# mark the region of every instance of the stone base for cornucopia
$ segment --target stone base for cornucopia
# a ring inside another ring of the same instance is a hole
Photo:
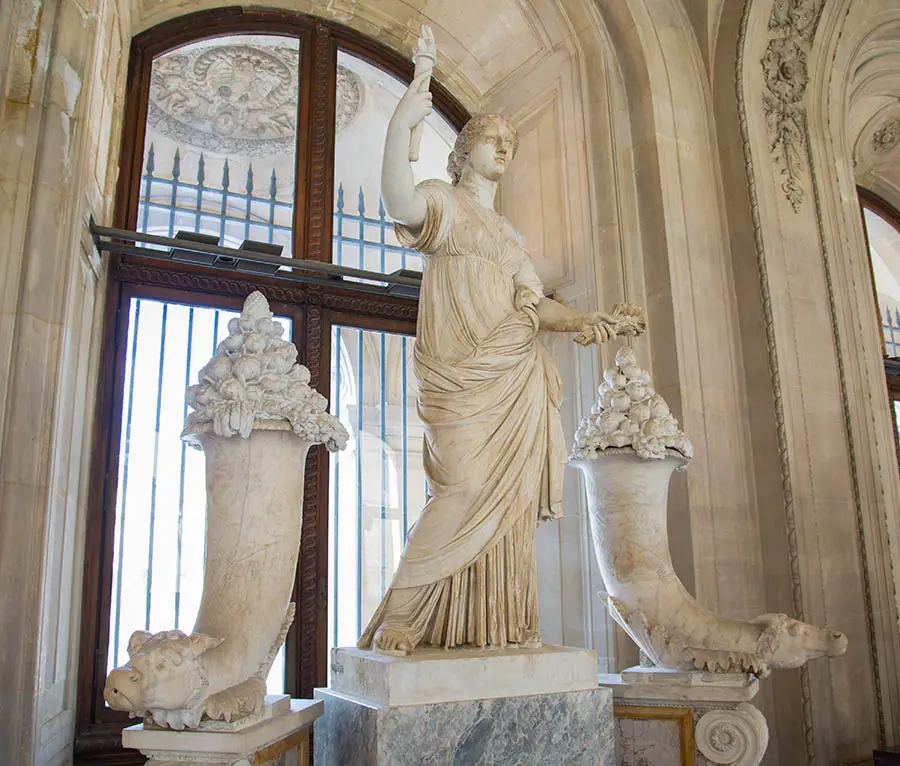
[[[713,764],[725,766],[758,766],[764,756],[768,742],[768,729],[765,717],[749,702],[759,691],[759,682],[754,676],[740,673],[718,673],[635,667],[618,674],[601,674],[600,683],[614,692],[616,763],[622,766],[693,766],[697,764]]]
[[[319,766],[383,766],[427,766],[488,763],[497,766],[538,766],[564,764],[568,766],[613,766],[612,691],[598,687],[596,652],[580,649],[547,646],[539,649],[480,650],[476,649],[420,650],[407,657],[394,657],[370,651],[351,649],[333,649],[330,688],[315,690],[315,697],[325,702],[325,709],[315,728],[315,763]]]
[[[146,766],[167,766],[173,762],[181,766],[310,766],[310,734],[313,723],[323,712],[322,702],[312,700],[291,700],[285,695],[267,696],[263,709],[253,716],[232,723],[205,720],[197,729],[176,731],[146,723],[126,728],[123,732],[123,746],[140,750],[148,759]]]

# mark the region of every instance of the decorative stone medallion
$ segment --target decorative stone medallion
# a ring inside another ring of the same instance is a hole
[[[362,81],[358,74],[339,64],[337,68],[336,111],[336,131],[338,135],[355,120],[361,109],[363,102],[363,86]]]
[[[161,56],[154,63],[151,77],[148,116],[149,126],[180,143],[219,153],[255,158],[294,151],[299,87],[299,47],[287,44],[269,45],[242,43],[233,38],[228,42],[183,48]],[[361,109],[363,89],[359,75],[340,65],[337,74],[336,126],[339,133],[355,119]]]
[[[854,144],[853,153],[854,168],[857,176],[884,168],[895,163],[900,152],[900,101],[895,101],[886,105],[873,114],[859,131]]]
[[[879,154],[885,154],[892,151],[900,142],[900,119],[894,118],[886,121],[874,132],[872,139],[872,147],[873,151]]]
[[[747,703],[742,703],[731,709],[712,710],[706,713],[698,720],[695,732],[697,749],[712,763],[724,766],[758,766],[766,752],[769,736],[766,720],[755,707]]]

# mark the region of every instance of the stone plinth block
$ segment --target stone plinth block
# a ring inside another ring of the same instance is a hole
[[[611,690],[595,688],[591,690],[525,696],[397,706],[387,706],[328,689],[316,689],[315,697],[325,702],[325,712],[315,725],[315,764],[319,766],[471,766],[614,766],[614,743]]]
[[[267,697],[265,706],[252,721],[241,720],[231,724],[219,721],[205,721],[196,729],[179,731],[140,724],[123,730],[122,740],[125,747],[138,749],[149,758],[146,766],[160,766],[173,762],[189,766],[216,764],[223,766],[267,766],[277,764],[287,766],[309,766],[309,730],[313,723],[323,712],[323,702],[315,700],[289,700],[279,697]]]
[[[748,703],[758,692],[759,684],[754,676],[737,673],[716,673],[635,667],[618,674],[600,675],[600,682],[615,693],[615,731],[617,763],[623,766],[666,766],[708,763],[724,766],[759,766],[768,746],[768,726],[760,711]]]
[[[621,698],[626,699],[660,699],[674,701],[742,702],[751,700],[758,692],[760,682],[753,676],[741,673],[717,673],[694,671],[676,671],[660,668],[634,667],[621,672]],[[601,676],[601,683],[605,683],[604,679],[612,679],[611,685],[615,687],[615,675]]]
[[[541,648],[496,651],[477,649],[421,649],[407,657],[397,657],[355,648],[339,648],[332,650],[330,689],[386,706],[396,706],[510,697],[597,689],[597,659],[595,651],[566,647],[546,646]]]

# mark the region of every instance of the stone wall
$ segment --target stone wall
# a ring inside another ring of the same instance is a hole
[[[108,222],[112,202],[131,8],[114,0],[28,0],[4,5],[0,25],[3,100],[0,109],[0,510],[0,642],[3,646],[0,668],[0,750],[10,764],[58,764],[70,760],[74,721],[74,700],[87,462],[100,341],[99,322],[103,282],[102,267],[92,250],[87,225],[89,215]]]

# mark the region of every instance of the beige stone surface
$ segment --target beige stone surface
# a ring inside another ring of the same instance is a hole
[[[124,73],[121,60],[105,63],[97,30],[113,17],[127,18],[131,8],[108,2],[95,4],[26,2],[5,4],[0,14],[2,99],[0,109],[0,403],[0,576],[8,586],[0,603],[3,614],[3,640],[9,651],[0,667],[4,687],[14,691],[0,702],[0,747],[16,763],[57,763],[70,757],[74,725],[75,653],[80,607],[81,555],[91,423],[99,351],[98,322],[103,284],[82,246],[83,227],[89,211],[103,219],[114,188],[107,177],[99,189],[86,172],[87,158],[97,151],[114,152],[118,134],[100,140],[94,128],[101,116],[88,110],[88,102],[102,92],[110,103]],[[92,76],[98,67],[109,71],[104,80]]]

